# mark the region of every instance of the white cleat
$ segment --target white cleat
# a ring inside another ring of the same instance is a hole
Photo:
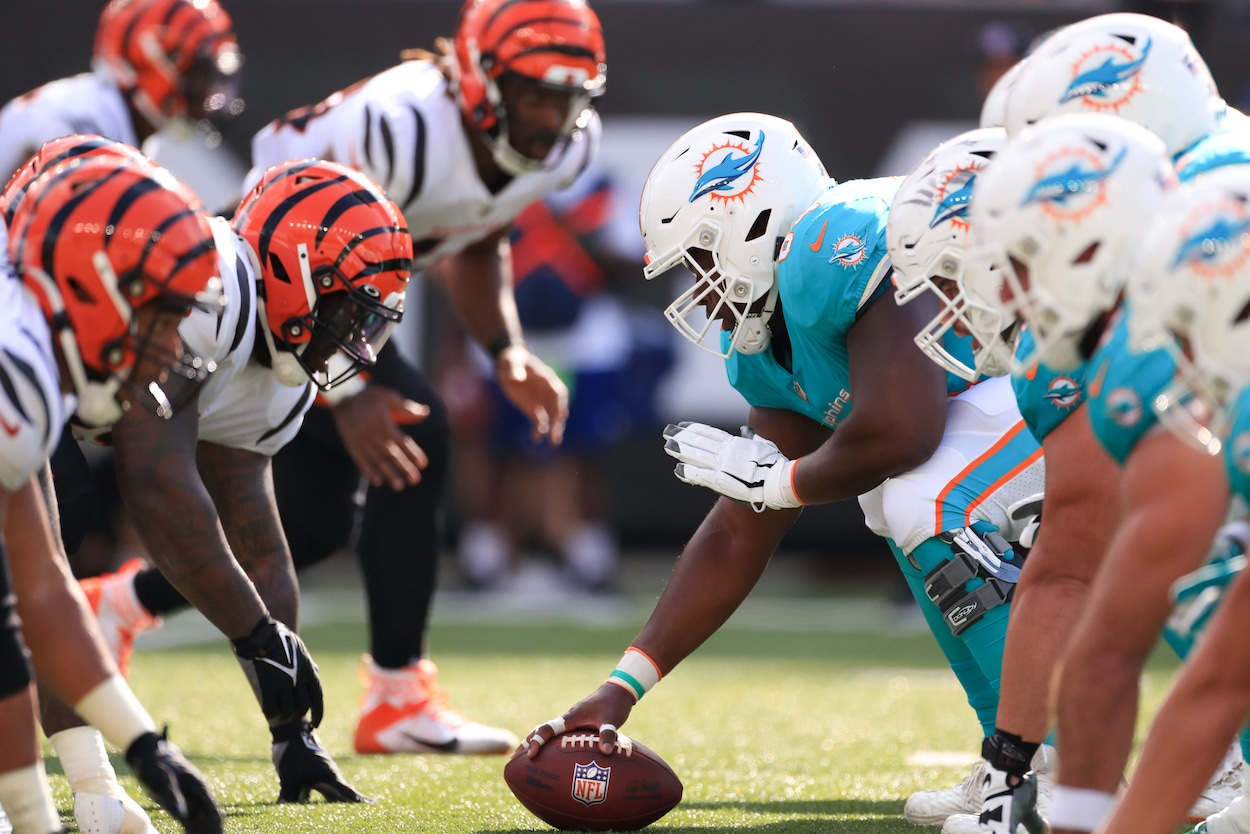
[[[915,792],[907,798],[904,808],[904,818],[911,824],[925,826],[943,826],[949,817],[957,814],[979,816],[982,803],[982,787],[987,766],[984,760],[979,760],[971,772],[960,784],[945,790]]]
[[[1243,795],[1244,782],[1242,756],[1239,740],[1234,740],[1221,763],[1213,774],[1209,782],[1188,813],[1189,821],[1196,822],[1210,817],[1226,809],[1239,797]]]
[[[437,686],[437,667],[427,659],[400,670],[382,669],[366,656],[361,676],[367,690],[355,734],[354,747],[359,754],[411,753],[474,754],[505,754],[514,752],[520,741],[510,730],[488,726],[470,720],[448,705],[447,693]]]
[[[1193,834],[1250,834],[1250,795],[1247,791],[1250,785],[1243,784],[1241,793],[1235,798],[1223,809],[1209,816],[1193,829]]]
[[[124,793],[120,797],[79,791],[74,794],[74,814],[80,834],[158,834],[146,813],[134,800]]]

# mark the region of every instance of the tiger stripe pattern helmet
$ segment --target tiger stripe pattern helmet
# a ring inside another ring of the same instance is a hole
[[[207,215],[189,204],[165,169],[103,154],[51,169],[31,183],[10,225],[10,255],[22,281],[34,295],[48,319],[62,352],[79,401],[78,416],[91,425],[107,425],[122,416],[117,396],[143,348],[135,323],[135,311],[151,302],[186,311],[194,305],[210,309],[221,302],[221,284],[217,274],[217,255]]]
[[[601,23],[584,0],[466,0],[460,15],[449,64],[452,87],[465,120],[489,141],[501,165],[512,174],[542,166],[543,160],[528,162],[507,144],[507,114],[497,82],[505,75],[517,76],[538,85],[577,96],[566,129],[568,135],[586,123],[592,101],[606,90],[606,57]]]
[[[156,164],[137,149],[129,145],[96,135],[75,134],[50,140],[42,145],[30,158],[13,173],[0,196],[0,215],[6,224],[12,224],[13,215],[30,185],[43,172],[64,162],[100,155],[110,156],[140,164]]]
[[[230,15],[214,0],[111,0],[102,12],[96,33],[93,63],[97,70],[111,77],[145,118],[159,129],[178,121],[233,116],[243,109],[237,94],[242,61]]]
[[[341,164],[313,159],[287,161],[269,169],[241,203],[233,221],[235,231],[248,242],[258,261],[261,278],[258,306],[274,369],[281,383],[304,386],[310,379],[325,391],[373,363],[403,312],[403,297],[412,270],[413,244],[401,210],[366,176]]]

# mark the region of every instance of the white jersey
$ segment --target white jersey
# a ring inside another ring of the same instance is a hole
[[[7,103],[0,111],[0,180],[4,181],[48,140],[79,133],[99,135],[111,140],[137,147],[138,140],[124,96],[110,78],[96,73],[86,73],[48,83]]]
[[[316,393],[313,384],[293,388],[279,383],[273,371],[252,358],[259,337],[256,292],[258,277],[249,247],[223,217],[211,219],[226,303],[219,314],[194,309],[178,328],[187,351],[216,362],[216,369],[202,387],[199,396],[199,440],[272,456],[296,435]]]
[[[12,492],[27,482],[44,464],[58,441],[68,413],[74,407],[73,399],[62,396],[50,332],[43,313],[34,297],[17,278],[8,260],[8,243],[4,225],[0,222],[0,488]]]
[[[244,184],[245,192],[255,184],[267,167],[295,158],[317,157],[347,164],[371,177],[403,211],[414,243],[415,267],[418,271],[507,226],[526,205],[572,183],[597,152],[601,130],[598,115],[592,112],[587,128],[576,133],[548,168],[515,176],[500,192],[492,195],[478,175],[469,137],[439,65],[429,60],[407,61],[334,95],[319,104],[292,112],[261,130],[252,142],[253,167]]]

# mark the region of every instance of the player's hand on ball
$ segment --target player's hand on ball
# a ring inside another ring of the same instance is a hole
[[[562,716],[539,725],[532,730],[522,742],[521,746],[529,758],[535,758],[543,744],[568,730],[586,728],[598,732],[600,737],[599,750],[605,755],[610,755],[615,751],[619,727],[623,725],[632,711],[634,701],[626,690],[614,684],[605,683],[591,695],[576,704]]]
[[[732,435],[720,429],[698,422],[684,422],[664,428],[665,452],[679,461],[674,473],[683,482],[709,488],[733,500],[751,505],[758,512],[766,508],[781,509],[801,507],[803,503],[794,492],[793,471],[797,462],[787,459],[774,443],[757,435],[750,427],[743,427],[740,436]]]

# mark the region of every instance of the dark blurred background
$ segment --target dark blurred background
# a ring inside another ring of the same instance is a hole
[[[1140,11],[1173,20],[1189,29],[1230,105],[1244,105],[1250,76],[1250,2],[1246,0],[1079,0],[875,0],[591,0],[604,25],[608,54],[608,93],[598,104],[605,121],[605,158],[616,179],[622,236],[636,235],[637,194],[651,161],[677,135],[710,115],[756,109],[794,120],[838,179],[904,173],[937,140],[974,126],[987,84],[1015,60],[1031,39],[1071,21],[1106,11]],[[432,47],[436,36],[451,34],[461,0],[220,0],[233,17],[246,61],[243,88],[246,112],[222,130],[222,151],[246,167],[250,136],[270,120],[394,64],[403,48]],[[691,357],[701,352],[679,340],[671,349],[676,364],[655,389],[655,402],[604,462],[611,520],[625,546],[670,547],[682,544],[712,502],[712,494],[677,482],[660,444],[660,429],[668,420],[701,419],[732,429],[746,414],[716,366]],[[8,47],[0,57],[0,102],[48,81],[88,69],[100,0],[4,1],[0,16]],[[819,556],[852,556],[884,550],[864,528],[857,505],[850,503],[807,511],[786,542],[786,551]],[[636,272],[616,289],[656,313],[651,320],[664,325],[659,311],[672,295],[670,286],[647,286]],[[439,302],[427,293],[427,320]],[[454,505],[449,535],[457,529]]]

